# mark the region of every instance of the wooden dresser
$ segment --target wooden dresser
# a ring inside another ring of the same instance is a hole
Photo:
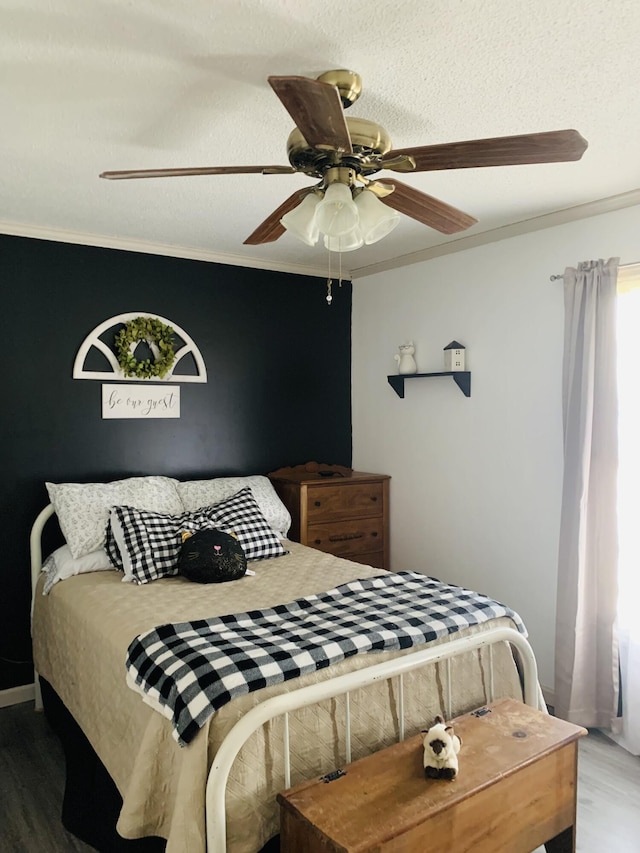
[[[277,470],[268,475],[277,493],[291,514],[292,522],[289,538],[322,551],[379,568],[389,569],[389,475],[358,472],[339,465],[322,465],[312,462],[307,464]]]

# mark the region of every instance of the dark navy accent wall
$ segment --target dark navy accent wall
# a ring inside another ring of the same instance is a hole
[[[267,472],[277,467],[313,460],[351,465],[351,284],[335,287],[332,307],[326,306],[324,279],[188,260],[0,235],[0,275],[3,311],[0,436],[3,461],[0,491],[2,566],[0,570],[0,689],[31,681],[30,665],[6,662],[30,659],[29,599],[30,595],[28,540],[31,522],[48,501],[44,481],[105,481],[139,474],[161,474],[184,478]],[[87,334],[107,318],[130,310],[158,314],[176,323],[192,337],[202,353],[208,370],[208,384],[182,383],[180,420],[101,420],[101,381],[71,379],[75,354]]]

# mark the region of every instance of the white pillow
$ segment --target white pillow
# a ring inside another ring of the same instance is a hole
[[[126,505],[155,512],[177,515],[183,511],[182,503],[176,489],[176,479],[160,476],[134,477],[108,483],[70,483],[56,484],[47,482],[46,486],[50,499],[58,518],[61,530],[74,558],[79,558],[104,546],[106,530],[110,507],[116,505]]]
[[[114,569],[104,549],[99,549],[76,559],[72,556],[69,545],[63,545],[51,554],[45,561],[41,570],[47,574],[43,590],[43,595],[48,594],[53,585],[57,582],[78,574]]]
[[[291,516],[277,494],[270,480],[261,474],[243,477],[231,477],[181,482],[177,482],[177,490],[185,510],[190,512],[218,503],[235,494],[243,488],[249,487],[258,504],[259,509],[269,525],[280,538],[286,538],[291,525]]]

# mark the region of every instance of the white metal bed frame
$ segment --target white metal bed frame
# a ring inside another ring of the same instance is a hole
[[[298,709],[345,694],[345,734],[346,746],[345,763],[351,762],[351,718],[349,700],[350,692],[393,678],[398,678],[398,703],[399,741],[405,740],[403,674],[441,661],[447,664],[447,703],[446,716],[450,718],[452,709],[450,662],[453,657],[488,646],[490,667],[489,698],[493,699],[493,668],[492,645],[506,642],[517,649],[522,670],[524,702],[534,707],[539,705],[539,692],[536,661],[532,648],[524,636],[514,629],[501,627],[471,636],[451,639],[448,643],[424,649],[378,664],[268,699],[246,713],[227,734],[216,754],[209,772],[206,789],[205,812],[207,847],[208,853],[226,853],[226,813],[225,798],[227,782],[234,760],[249,737],[263,725],[277,717],[283,717],[285,764],[283,788],[291,787],[291,775],[289,731],[289,714]],[[42,565],[42,533],[46,523],[55,513],[50,503],[40,512],[33,525],[30,537],[32,600]],[[35,672],[36,709],[43,707],[37,672]]]

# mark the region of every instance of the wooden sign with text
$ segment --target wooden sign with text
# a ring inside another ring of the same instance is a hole
[[[180,418],[180,385],[148,385],[140,383],[135,385],[115,384],[102,384],[102,419],[143,419]]]

